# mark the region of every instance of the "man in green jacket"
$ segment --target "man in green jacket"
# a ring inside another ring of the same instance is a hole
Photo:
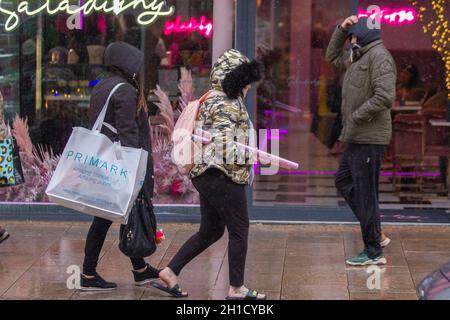
[[[351,16],[336,28],[329,45],[326,56],[328,62],[337,68],[346,72],[343,84],[342,99],[342,108],[343,128],[340,140],[347,144],[335,181],[337,189],[345,199],[360,222],[365,248],[360,254],[345,261],[350,265],[363,265],[386,264],[381,245],[381,226],[378,202],[378,190],[380,170],[385,147],[390,142],[392,133],[391,107],[395,98],[396,69],[394,59],[382,43],[380,29],[371,29],[367,19],[359,19],[355,16]],[[351,43],[351,52],[344,52],[344,47],[348,38]]]

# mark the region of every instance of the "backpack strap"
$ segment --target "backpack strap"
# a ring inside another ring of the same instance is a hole
[[[201,106],[204,102],[210,98],[217,97],[217,96],[221,96],[225,97],[226,95],[225,93],[220,91],[216,90],[213,89],[204,94],[198,101],[199,101],[199,106]],[[196,119],[198,119],[199,115],[200,114],[197,114]],[[199,109],[200,111],[200,108]]]
[[[199,104],[201,105],[207,100],[210,98],[216,97],[219,96],[225,97],[226,95],[225,93],[217,90],[210,90],[202,96],[199,100]]]

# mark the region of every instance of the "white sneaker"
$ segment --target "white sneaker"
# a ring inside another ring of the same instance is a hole
[[[10,235],[9,234],[7,231],[1,228],[0,229],[0,243],[1,243],[7,239],[8,239]]]
[[[386,247],[391,243],[391,239],[386,236],[387,235],[382,234],[382,241],[380,243],[381,247],[385,248]]]

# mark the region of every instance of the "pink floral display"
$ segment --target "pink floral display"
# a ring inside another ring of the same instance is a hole
[[[180,113],[195,97],[191,73],[185,69],[182,69],[180,83],[179,82],[180,98],[175,109],[167,95],[158,86],[155,94],[160,101],[156,104],[160,110],[160,118],[162,123],[156,125],[152,124],[152,136],[155,179],[155,189],[154,204],[199,204],[199,196],[188,177],[180,173],[178,169],[171,159],[172,145],[171,138],[176,120]]]

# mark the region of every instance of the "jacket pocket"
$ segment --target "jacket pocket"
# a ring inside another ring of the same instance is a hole
[[[364,88],[366,84],[369,79],[369,67],[366,65],[359,65],[353,70],[350,81],[353,86],[359,88]]]

